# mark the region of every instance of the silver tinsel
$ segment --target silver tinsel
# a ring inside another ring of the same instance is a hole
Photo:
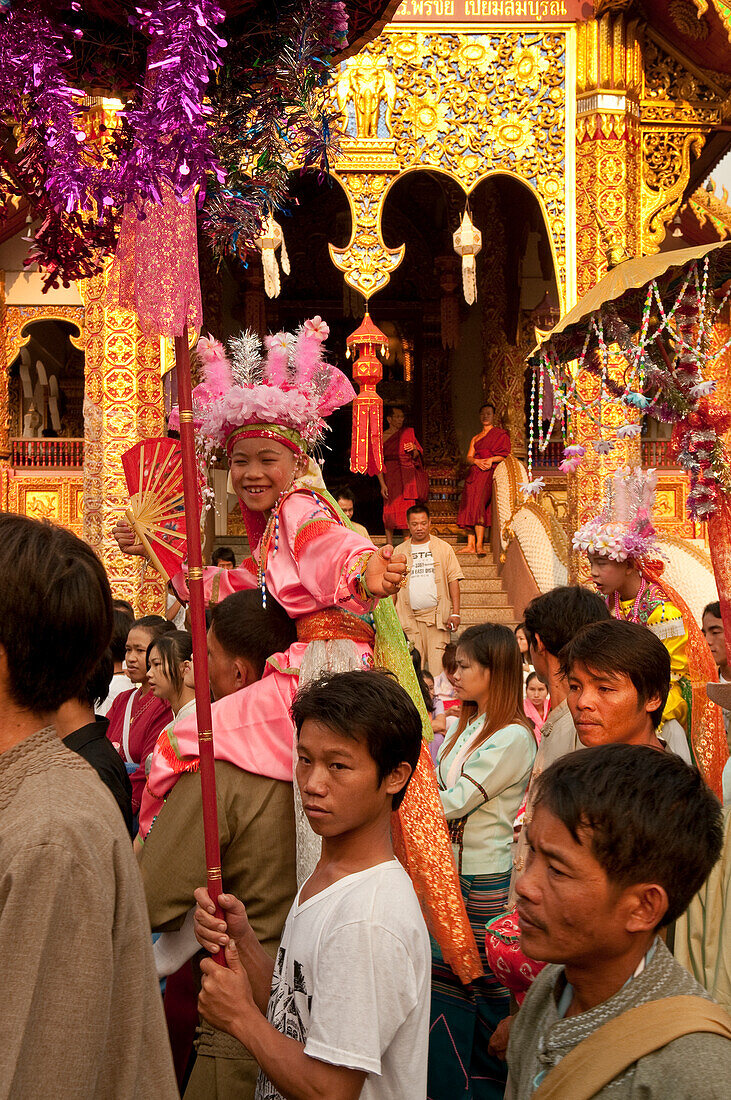
[[[242,386],[259,385],[263,380],[263,359],[259,337],[248,331],[235,337],[231,337],[228,342],[233,377],[237,385]]]

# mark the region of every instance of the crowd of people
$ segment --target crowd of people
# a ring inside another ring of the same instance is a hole
[[[560,586],[529,601],[517,630],[495,623],[459,628],[459,562],[431,530],[428,506],[413,498],[405,544],[377,548],[328,491],[309,455],[325,416],[350,396],[344,378],[318,358],[318,317],[288,340],[271,341],[258,373],[225,377],[223,349],[205,344],[217,366],[194,396],[201,435],[226,451],[254,557],[238,564],[220,557],[202,572],[208,611],[208,683],[192,658],[192,636],[173,621],[180,611],[137,617],[113,593],[91,547],[59,526],[11,515],[0,516],[0,917],[6,954],[5,1035],[0,1051],[0,1097],[163,1098],[183,1095],[189,1100],[415,1100],[726,1096],[731,1068],[730,961],[723,935],[729,872],[728,810],[720,799],[729,751],[721,714],[698,674],[727,670],[715,629],[719,605],[706,607],[702,631],[652,563],[653,540],[636,508],[609,554],[600,523],[576,533],[596,583]],[[195,690],[211,691],[222,896],[211,898],[206,884]],[[145,554],[132,526],[120,519],[113,534],[125,554]],[[171,581],[171,598],[186,610],[189,578],[184,564]],[[317,405],[300,400],[314,369],[319,372]],[[285,383],[278,355],[292,357]]]

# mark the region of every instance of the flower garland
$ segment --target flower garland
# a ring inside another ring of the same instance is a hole
[[[731,470],[722,439],[731,424],[731,413],[710,401],[717,383],[704,377],[703,368],[709,357],[709,339],[716,316],[731,293],[730,287],[720,305],[711,309],[710,258],[690,264],[667,309],[657,279],[640,292],[644,297],[641,319],[634,339],[627,324],[618,316],[615,303],[608,303],[589,318],[577,370],[572,373],[565,369],[556,344],[540,350],[533,372],[540,377],[542,394],[544,373],[553,387],[555,403],[567,418],[578,412],[591,416],[598,434],[591,447],[598,455],[612,452],[615,443],[601,437],[606,420],[602,404],[609,402],[675,425],[671,441],[678,463],[689,473],[691,488],[687,504],[690,518],[701,521],[716,511],[722,494],[731,493]],[[559,469],[565,473],[576,473],[586,452],[585,448],[574,444],[566,445]],[[583,399],[576,384],[580,371],[587,370],[600,380],[599,393],[592,399]],[[608,375],[609,359],[618,349],[628,366],[624,387],[613,382]],[[640,423],[630,421],[620,424],[614,433],[619,440],[636,438],[642,431]],[[550,430],[540,438],[539,450],[544,450],[550,439]],[[534,383],[532,391],[531,425],[536,416]],[[712,352],[718,358],[731,342]],[[607,544],[609,557],[617,547]],[[566,345],[566,356],[576,355]],[[559,348],[565,334],[558,334]]]
[[[63,68],[72,58],[67,39],[84,33],[52,22],[39,2],[14,6],[0,23],[0,98],[5,116],[22,134],[13,165],[8,165],[6,152],[1,153],[2,178],[10,190],[27,195],[35,212],[43,214],[43,225],[33,240],[33,251],[27,262],[41,266],[47,286],[87,275],[116,236],[116,218],[124,205],[133,202],[140,211],[145,200],[160,202],[162,185],[167,183],[180,198],[198,185],[202,202],[208,172],[224,180],[213,152],[208,119],[212,109],[202,103],[210,73],[220,64],[219,50],[227,44],[213,29],[225,16],[215,0],[156,0],[128,20],[150,38],[146,83],[138,104],[127,112],[104,155],[86,145],[86,135],[80,123],[78,100],[85,92],[70,85]],[[81,231],[92,233],[92,248],[78,248]],[[92,226],[106,226],[100,233]]]

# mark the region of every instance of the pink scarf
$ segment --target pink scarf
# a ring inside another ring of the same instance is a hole
[[[547,719],[550,709],[550,697],[547,697],[544,701],[542,713],[538,710],[532,702],[526,697],[524,701],[524,707],[525,713],[528,718],[534,725],[537,742],[540,743],[542,729]]]
[[[294,726],[289,712],[298,684],[298,674],[279,670],[288,668],[287,653],[271,656],[260,680],[212,704],[214,758],[231,763],[248,772],[292,783]],[[155,747],[151,768],[143,794],[139,819],[139,838],[144,841],[166,797],[180,776],[199,769],[196,713],[190,713],[177,722],[170,723],[161,733]]]

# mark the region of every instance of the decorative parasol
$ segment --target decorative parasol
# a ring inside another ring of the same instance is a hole
[[[716,320],[731,296],[731,243],[725,242],[629,260],[616,266],[562,319],[528,358],[533,366],[529,482],[523,487],[526,496],[540,489],[542,479],[532,479],[533,431],[538,424],[538,450],[546,448],[557,420],[561,425],[565,446],[562,470],[571,475],[580,467],[586,449],[570,439],[574,411],[592,419],[597,433],[592,447],[599,453],[608,453],[615,447],[606,424],[619,418],[606,416],[607,406],[622,409],[628,418],[615,429],[616,439],[640,435],[639,413],[673,425],[672,443],[679,465],[689,474],[690,488],[687,504],[691,518],[708,521],[710,550],[726,636],[731,643],[731,469],[725,436],[731,426],[731,412],[713,400],[717,382],[708,376],[708,365],[731,347],[731,340],[719,347],[712,334]],[[698,671],[694,685],[693,746],[704,750],[696,755],[711,786],[720,789],[720,769],[727,754],[717,730],[718,714],[706,715],[697,721],[694,712],[702,707],[700,679],[715,680],[716,670],[689,610],[683,613],[688,633],[689,667]],[[554,413],[547,431],[538,413],[547,384],[553,389]],[[578,387],[581,371],[589,371],[599,382],[589,397]],[[670,597],[683,609],[676,593]],[[659,584],[661,578],[644,573]]]

